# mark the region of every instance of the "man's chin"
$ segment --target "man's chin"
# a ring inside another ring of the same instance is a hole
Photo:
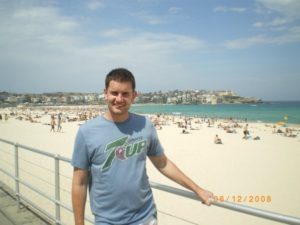
[[[123,108],[113,108],[112,112],[115,114],[120,115],[124,114],[125,112],[126,114],[126,110]]]
[[[117,115],[121,115],[125,113],[122,111],[118,111],[114,110],[113,113],[113,114]]]

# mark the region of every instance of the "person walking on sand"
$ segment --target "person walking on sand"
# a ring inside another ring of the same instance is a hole
[[[210,205],[214,199],[214,194],[206,190],[199,186],[187,176],[167,157],[159,140],[154,126],[148,117],[128,112],[137,95],[135,88],[135,79],[131,72],[126,69],[119,68],[111,71],[106,75],[104,94],[108,110],[105,114],[97,117],[80,126],[76,138],[71,163],[74,168],[72,182],[72,204],[74,212],[75,225],[84,225],[84,213],[88,187],[90,196],[90,205],[95,218],[95,225],[101,225],[115,224],[124,225],[144,225],[148,224],[157,225],[157,211],[146,171],[146,158],[148,157],[157,169],[164,175],[181,185],[193,191],[205,205]]]
[[[244,134],[243,139],[248,139],[250,132],[249,134],[248,125],[247,123],[244,128],[243,133]]]
[[[62,119],[61,113],[58,114],[57,125],[57,132],[61,132],[62,126],[61,127]]]
[[[55,132],[55,127],[56,123],[55,122],[55,117],[53,113],[51,116],[50,126],[51,126],[50,132],[53,132],[51,131]]]

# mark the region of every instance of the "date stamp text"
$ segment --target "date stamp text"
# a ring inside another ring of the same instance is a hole
[[[272,201],[272,197],[269,195],[215,195],[215,201],[217,201],[221,202],[226,201],[238,203],[271,203]]]

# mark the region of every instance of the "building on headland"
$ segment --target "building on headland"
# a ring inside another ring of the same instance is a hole
[[[244,97],[238,95],[232,91],[216,91],[194,90],[187,90],[183,91],[179,90],[174,90],[176,91],[161,92],[139,93],[139,97],[137,103],[148,103],[171,104],[241,104],[254,103],[258,103],[262,102],[260,99]]]
[[[154,104],[252,104],[261,103],[262,101],[253,97],[243,97],[236,94],[232,91],[216,91],[194,90],[175,90],[164,92],[160,91],[158,92],[138,93],[138,97],[136,99],[135,103],[145,104],[149,103]],[[0,92],[0,106],[14,106],[22,104],[31,105],[64,105],[103,104],[105,103],[104,94],[94,93],[77,93],[57,92],[53,93],[31,94],[30,93],[22,94],[4,92]]]

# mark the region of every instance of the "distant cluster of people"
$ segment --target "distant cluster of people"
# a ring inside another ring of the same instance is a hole
[[[181,134],[190,134],[190,130],[199,130],[203,126],[214,127],[218,119],[214,118],[201,118],[178,116],[167,116],[159,114],[151,117],[152,122],[157,130],[161,130],[163,125],[167,125],[170,123],[176,124],[181,130]],[[260,140],[259,136],[252,137],[249,130],[248,123],[243,126],[232,118],[229,118],[227,121],[218,123],[217,127],[223,130],[227,133],[238,133],[237,130],[238,129],[242,130],[242,135],[243,133],[242,139],[249,140],[247,139]],[[214,137],[213,142],[216,144],[223,144],[222,140],[217,133]]]
[[[4,111],[0,111],[0,121],[7,121],[11,118],[22,121],[27,121],[31,123],[43,123],[43,125],[50,126],[50,132],[62,132],[62,124],[66,122],[80,122],[85,121],[85,122],[98,116],[102,110],[100,106],[86,106],[82,107],[80,106],[72,107],[66,106],[68,107],[63,107],[59,106],[59,107],[52,106],[50,107],[18,107],[10,109],[10,113],[6,110]],[[50,121],[48,120],[50,115]]]
[[[293,133],[293,129],[289,128],[285,128],[285,131],[284,136],[289,137],[296,137],[297,135]]]
[[[50,132],[55,132],[55,125],[57,124],[57,130],[56,130],[57,132],[61,132],[62,130],[62,113],[59,113],[57,116],[57,123],[56,122],[54,113],[53,115],[52,113],[51,118],[50,125],[51,127]]]
[[[99,106],[95,106],[93,107],[75,107],[57,108],[53,107],[47,108],[38,108],[39,112],[35,112],[35,108],[28,108],[16,109],[8,113],[3,110],[0,114],[0,121],[8,121],[10,116],[19,120],[24,120],[33,123],[40,123],[43,116],[51,116],[51,121],[43,124],[51,126],[50,132],[62,132],[62,122],[76,122],[87,121],[94,118],[99,115],[99,111],[103,112]],[[190,134],[192,130],[200,130],[203,126],[212,127],[218,126],[216,127],[228,133],[232,133],[234,134],[242,132],[242,139],[247,140],[260,140],[260,136],[254,136],[252,131],[250,136],[250,133],[248,124],[246,119],[242,121],[229,118],[226,120],[219,120],[218,118],[198,117],[190,117],[182,115],[169,115],[159,114],[149,116],[156,130],[162,130],[164,125],[176,124],[182,134]],[[297,131],[282,124],[278,125],[279,124],[270,125],[266,124],[266,127],[271,127],[273,134],[279,134],[286,137],[297,137]],[[214,143],[223,143],[220,137],[218,136],[219,141],[215,141],[217,137],[213,136]],[[243,122],[246,125],[242,125]]]
[[[273,133],[276,134],[280,134],[286,137],[297,137],[297,135],[295,134],[293,129],[291,128],[285,127],[285,129],[282,127],[277,128],[277,126],[275,125],[273,125]]]
[[[50,132],[61,132],[62,130],[62,123],[67,121],[68,122],[78,122],[85,121],[85,122],[98,116],[100,114],[95,112],[94,108],[93,110],[84,111],[78,110],[76,110],[76,116],[69,116],[74,114],[74,112],[69,114],[70,113],[65,112],[63,117],[63,114],[61,112],[57,114],[57,117],[54,112],[51,115],[50,125],[51,127]],[[48,112],[45,113],[48,114]],[[55,128],[56,126],[56,130]]]
[[[8,115],[6,112],[4,115],[4,119],[1,113],[0,116],[0,122],[1,120],[2,122],[3,118],[6,123],[8,120]]]

